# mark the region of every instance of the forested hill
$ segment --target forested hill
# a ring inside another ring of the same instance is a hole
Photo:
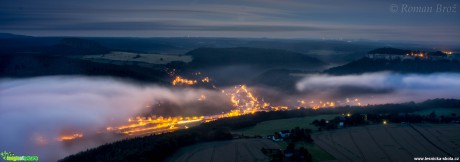
[[[159,69],[145,68],[137,66],[118,65],[101,63],[86,61],[85,60],[73,59],[59,56],[37,55],[29,55],[12,54],[8,55],[2,55],[0,61],[0,78],[7,77],[18,78],[55,75],[75,75],[98,76],[105,76],[114,77],[144,82],[149,82],[166,83],[162,80],[168,76],[163,70]]]
[[[99,54],[103,54],[108,53],[111,51],[109,48],[105,47],[94,41],[89,40],[85,39],[75,38],[64,38],[57,44],[52,46],[47,50],[44,52],[48,54],[59,55],[82,55]]]
[[[331,68],[324,71],[325,73],[337,75],[356,74],[383,71],[390,71],[404,73],[424,73],[447,72],[460,72],[460,61],[452,60],[442,60],[432,61],[416,59],[414,60],[394,60],[378,59],[362,58],[360,59],[341,66]]]
[[[404,55],[408,53],[409,53],[413,52],[410,50],[406,50],[394,48],[385,47],[383,48],[378,48],[368,52],[370,54],[387,54],[400,55]]]
[[[190,51],[185,54],[193,56],[193,60],[190,64],[190,66],[195,67],[211,67],[216,66],[239,65],[249,65],[263,67],[270,67],[313,68],[320,67],[326,65],[323,61],[317,59],[303,54],[289,51],[286,50],[272,49],[254,48],[244,47],[238,47],[234,48],[200,48]]]

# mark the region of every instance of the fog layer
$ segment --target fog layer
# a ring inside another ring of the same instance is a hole
[[[2,123],[2,131],[0,131],[0,146],[7,151],[11,151],[17,155],[37,155],[44,161],[56,160],[70,154],[103,144],[103,142],[114,140],[107,136],[96,139],[87,138],[89,141],[70,146],[58,141],[58,136],[76,133],[83,133],[85,138],[97,136],[96,132],[104,129],[109,125],[114,125],[126,122],[128,118],[144,113],[150,112],[156,104],[166,102],[184,107],[181,111],[192,112],[200,107],[191,107],[186,105],[197,105],[199,97],[206,94],[208,101],[202,106],[217,112],[225,111],[230,107],[225,107],[224,97],[220,92],[202,89],[180,88],[169,88],[153,85],[141,86],[108,78],[68,77],[55,76],[53,77],[43,77],[27,79],[12,79],[0,80],[0,123]],[[199,110],[206,114],[207,111]]]
[[[365,103],[376,104],[380,103],[395,102],[424,101],[422,100],[437,98],[460,98],[460,74],[454,73],[415,74],[402,74],[387,72],[380,72],[378,73],[368,73],[357,75],[352,75],[336,76],[319,74],[308,76],[299,81],[296,85],[297,90],[305,94],[313,95],[320,98],[327,98],[338,99],[347,97],[352,98],[362,98]]]

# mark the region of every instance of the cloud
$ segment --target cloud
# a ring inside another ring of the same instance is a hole
[[[368,103],[372,104],[417,101],[421,101],[434,98],[460,98],[460,81],[460,74],[456,73],[413,74],[402,74],[387,72],[381,72],[377,73],[368,73],[357,75],[350,75],[336,76],[320,74],[307,76],[296,84],[297,90],[305,94],[309,94],[329,98],[357,97],[366,99]]]
[[[17,1],[0,1],[0,18],[3,22],[0,26],[5,32],[17,32],[18,34],[49,35],[100,36],[139,36],[143,37],[166,36],[174,37],[179,36],[250,37],[301,38],[333,38],[358,39],[419,41],[431,38],[443,43],[458,43],[458,32],[457,27],[459,23],[456,19],[457,13],[444,13],[440,14],[432,13],[409,14],[391,13],[388,7],[393,3],[400,5],[405,3],[410,4],[432,6],[436,4],[453,5],[453,1],[430,1],[418,3],[408,0],[389,2],[374,0],[359,0],[343,1],[339,0],[325,1],[274,1],[249,1],[245,0],[225,1],[212,1],[208,0],[192,1],[138,1],[132,2],[118,0],[106,1],[53,1],[49,0],[33,1],[15,0]],[[326,31],[319,35],[318,30]],[[198,22],[195,24],[189,22]]]

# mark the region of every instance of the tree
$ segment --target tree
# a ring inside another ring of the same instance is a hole
[[[300,155],[303,159],[303,161],[308,162],[312,162],[313,160],[312,161],[312,156],[309,152],[308,150],[303,147],[302,146],[299,150],[299,153]]]

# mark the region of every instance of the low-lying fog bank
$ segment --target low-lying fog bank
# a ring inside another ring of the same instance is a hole
[[[394,103],[396,102],[421,101],[434,98],[460,98],[460,74],[456,73],[444,73],[422,74],[402,74],[387,72],[381,72],[377,73],[367,73],[359,75],[351,75],[337,76],[317,74],[308,76],[298,82],[296,86],[298,91],[300,91],[304,94],[314,94],[320,98],[330,98],[334,99],[346,97],[353,98],[360,98],[366,103],[371,104]]]
[[[96,136],[96,132],[105,129],[106,126],[124,123],[129,118],[151,110],[150,105],[166,101],[179,107],[189,108],[181,111],[190,111],[194,109],[186,105],[202,106],[213,109],[218,113],[230,109],[230,103],[226,104],[221,92],[202,89],[160,87],[156,85],[140,86],[134,84],[113,79],[105,78],[53,76],[54,77],[42,77],[26,79],[8,79],[0,80],[0,121],[3,129],[0,133],[0,141],[2,148],[19,155],[39,155],[40,159],[47,161],[55,160],[88,148],[100,145],[110,140],[107,136],[103,139],[95,138],[84,143],[80,143],[71,147],[58,141],[59,135],[67,135],[78,132],[83,133],[85,137]],[[198,105],[199,99],[202,94],[208,96],[206,103]]]

